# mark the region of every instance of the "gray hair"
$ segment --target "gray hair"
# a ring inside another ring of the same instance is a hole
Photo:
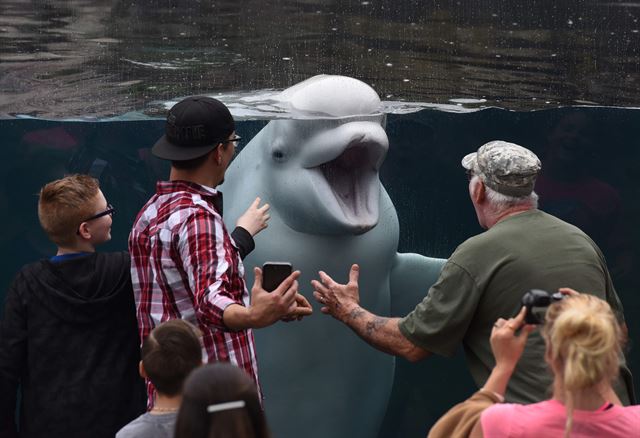
[[[487,186],[478,175],[474,175],[471,183],[475,186],[479,182],[483,182],[487,199],[492,208],[496,211],[500,211],[519,206],[529,206],[532,208],[538,208],[538,196],[533,190],[530,194],[520,197],[505,195],[494,190]]]

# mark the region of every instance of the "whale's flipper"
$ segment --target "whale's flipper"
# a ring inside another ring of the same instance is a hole
[[[435,283],[446,260],[447,259],[432,258],[413,253],[398,253],[395,259],[390,276],[391,300],[391,315],[398,317],[407,315],[420,302],[426,297],[430,287]]]

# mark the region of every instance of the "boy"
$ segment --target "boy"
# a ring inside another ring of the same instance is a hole
[[[183,320],[177,319],[165,322],[154,328],[142,344],[142,359],[140,363],[140,375],[145,379],[149,379],[156,389],[156,397],[153,408],[130,423],[117,433],[116,438],[172,438],[178,411],[182,397],[182,389],[183,383],[191,371],[202,363],[201,347],[197,330],[193,325]]]
[[[109,240],[114,209],[108,204],[95,179],[84,175],[71,175],[45,185],[40,192],[38,214],[41,225],[58,250],[55,256],[24,266],[17,275],[7,293],[3,319],[0,323],[0,436],[41,437],[113,437],[118,429],[145,410],[144,388],[137,375],[139,356],[136,317],[129,271],[130,263],[127,253],[96,253],[94,247]],[[14,420],[18,386],[21,390],[19,433]]]

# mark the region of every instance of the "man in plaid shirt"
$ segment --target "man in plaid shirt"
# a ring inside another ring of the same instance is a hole
[[[184,99],[169,110],[165,135],[154,145],[152,152],[155,156],[172,161],[170,181],[158,182],[156,193],[138,214],[129,238],[132,277],[141,342],[156,325],[170,319],[182,318],[197,325],[202,333],[203,357],[204,362],[229,361],[246,371],[259,388],[257,364],[252,329],[268,326],[280,320],[299,319],[312,313],[311,304],[298,292],[299,271],[295,271],[271,294],[262,289],[262,271],[255,267],[255,279],[250,300],[244,278],[244,269],[241,259],[254,248],[253,236],[267,226],[269,204],[259,207],[259,197],[238,220],[236,229],[230,236],[222,220],[222,194],[214,188],[223,181],[225,171],[233,157],[236,144],[241,137],[236,136],[233,118],[225,105],[213,98],[197,96]]]

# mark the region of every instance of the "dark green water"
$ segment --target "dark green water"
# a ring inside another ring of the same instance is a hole
[[[640,110],[595,108],[519,112],[492,109],[460,114],[429,110],[403,115],[389,115],[387,129],[391,148],[381,171],[381,178],[397,210],[400,223],[400,250],[446,258],[461,241],[481,231],[468,198],[466,177],[460,165],[460,158],[488,140],[502,139],[528,146],[542,158],[546,184],[538,187],[542,208],[576,224],[589,233],[604,251],[619,294],[623,302],[631,339],[628,353],[632,370],[637,376],[640,371],[640,355],[637,345],[640,334],[639,258],[640,254],[640,215],[638,175],[640,171]],[[4,166],[0,181],[0,208],[3,213],[0,229],[0,245],[5,255],[0,270],[0,296],[20,265],[52,254],[54,250],[39,227],[36,214],[37,192],[44,183],[70,172],[90,172],[99,178],[107,199],[117,208],[111,242],[102,249],[124,249],[135,214],[152,193],[156,180],[167,177],[167,164],[150,157],[149,148],[162,133],[164,120],[97,122],[68,122],[19,119],[0,120]],[[426,435],[428,428],[446,409],[469,395],[474,389],[462,358],[452,359],[432,358],[418,365],[398,360],[396,386],[382,436],[418,437]],[[238,134],[249,140],[265,125],[266,121],[245,121],[238,124]]]
[[[466,102],[471,106],[495,106],[517,110],[538,109],[577,104],[635,107],[640,106],[640,1],[601,0],[478,0],[471,2],[455,0],[344,0],[69,0],[1,0],[0,5],[0,115],[27,114],[50,118],[117,115],[134,110],[157,111],[154,102],[192,94],[283,89],[318,73],[349,75],[373,85],[383,99],[439,103]]]

